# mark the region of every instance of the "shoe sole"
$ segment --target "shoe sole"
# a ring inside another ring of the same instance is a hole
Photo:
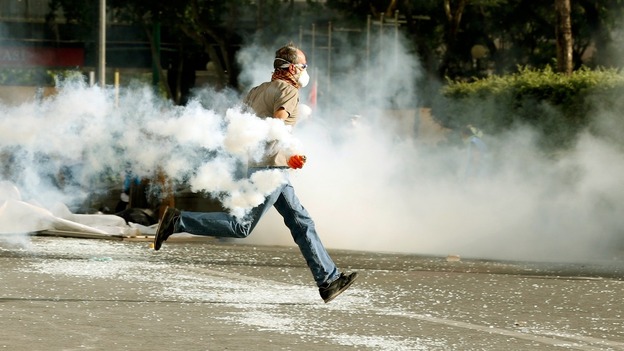
[[[341,288],[336,294],[325,300],[324,301],[325,303],[329,303],[330,302],[341,294],[351,286],[357,279],[359,275],[357,273],[353,273],[354,275],[350,282]]]
[[[166,207],[161,220],[157,229],[153,244],[155,252],[156,251],[158,251],[161,247],[163,242],[161,239],[160,244],[158,244],[159,240],[163,233],[162,234],[160,230],[162,225],[166,222],[170,221],[171,220],[167,218],[167,213],[170,207]]]

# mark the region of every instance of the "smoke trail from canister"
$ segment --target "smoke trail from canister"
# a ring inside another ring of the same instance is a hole
[[[468,181],[461,176],[466,158],[464,145],[450,142],[429,143],[420,136],[418,128],[425,120],[420,110],[405,102],[418,97],[414,82],[421,73],[415,56],[402,49],[394,56],[382,48],[369,65],[362,63],[363,48],[342,49],[339,61],[347,64],[333,67],[331,95],[324,98],[332,102],[330,109],[317,109],[310,119],[295,127],[294,132],[305,147],[308,161],[303,169],[292,173],[292,181],[303,204],[311,213],[323,242],[331,248],[413,253],[499,259],[564,261],[607,260],[620,254],[624,246],[623,232],[624,190],[621,181],[624,177],[623,147],[587,131],[581,134],[575,146],[556,156],[546,154],[538,148],[536,132],[526,126],[521,126],[500,135],[487,135],[483,137],[490,150],[491,168],[488,177]],[[246,242],[292,245],[292,240],[278,215],[272,211]],[[611,111],[600,111],[593,117],[604,125],[616,120],[618,114]],[[243,57],[271,57],[249,46],[243,52]],[[327,93],[320,84],[319,94]],[[374,78],[363,85],[366,76]],[[305,101],[306,88],[301,95]],[[510,111],[499,111],[503,116]]]
[[[123,90],[117,107],[110,90],[86,86],[82,80],[70,80],[59,84],[57,94],[43,100],[0,108],[2,129],[0,145],[5,161],[3,178],[16,184],[26,199],[33,200],[47,207],[59,201],[76,208],[91,194],[110,190],[111,186],[121,186],[123,175],[127,172],[140,178],[155,179],[158,174],[165,174],[169,181],[176,184],[184,184],[194,191],[210,194],[221,199],[232,213],[242,217],[282,180],[278,173],[270,173],[276,180],[240,178],[237,174],[237,165],[245,161],[248,154],[257,154],[269,137],[280,140],[285,148],[296,143],[284,125],[274,120],[263,120],[242,111],[238,102],[233,101],[230,108],[220,113],[202,106],[200,102],[194,101],[183,107],[169,105],[153,95],[150,87]],[[158,198],[158,183],[151,190]]]

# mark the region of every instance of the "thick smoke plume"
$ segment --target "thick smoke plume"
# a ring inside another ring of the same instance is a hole
[[[124,172],[150,178],[160,172],[193,190],[217,195],[227,209],[241,216],[284,180],[270,171],[250,180],[240,176],[240,168],[248,154],[256,155],[265,139],[280,138],[283,147],[301,150],[309,158],[303,170],[291,171],[291,179],[301,200],[314,219],[324,244],[332,248],[502,259],[570,261],[608,259],[622,250],[624,156],[621,148],[585,131],[574,148],[556,157],[546,156],[536,147],[534,132],[525,126],[498,136],[483,136],[490,149],[490,171],[485,178],[467,180],[461,176],[466,158],[463,144],[429,142],[421,138],[423,126],[415,82],[421,73],[417,58],[392,37],[372,46],[369,57],[362,46],[343,44],[331,70],[308,58],[313,78],[318,78],[318,102],[310,116],[291,131],[275,120],[260,120],[242,110],[239,94],[199,88],[187,106],[173,106],[158,99],[148,87],[123,88],[117,104],[112,90],[86,86],[83,82],[70,81],[60,84],[57,96],[16,106],[0,106],[4,178],[17,184],[24,197],[46,205],[61,201],[75,209],[88,195],[108,184],[120,184]],[[284,43],[277,43],[271,48],[248,45],[237,56],[245,70],[240,77],[243,85],[249,87],[271,78],[273,50]],[[245,243],[293,245],[290,235],[275,211],[271,211]],[[596,117],[605,125],[618,114],[602,110]],[[308,103],[309,87],[302,90],[302,102]],[[331,72],[331,87],[326,83]]]
[[[544,153],[538,146],[536,132],[524,125],[500,135],[487,135],[483,137],[489,149],[487,176],[476,179],[466,179],[464,175],[467,159],[465,144],[453,142],[456,131],[444,131],[445,139],[434,144],[423,137],[427,114],[418,108],[415,81],[421,74],[417,58],[403,48],[400,42],[388,38],[374,49],[369,62],[365,60],[363,47],[343,48],[332,73],[337,81],[332,83],[329,108],[319,105],[310,119],[297,126],[294,132],[306,148],[309,161],[303,169],[294,173],[292,180],[304,205],[310,211],[327,246],[335,248],[442,255],[457,254],[466,257],[518,260],[568,261],[609,260],[620,255],[624,246],[623,198],[624,158],[621,146],[587,131],[581,134],[575,146],[556,156]],[[274,244],[289,244],[291,240],[279,217],[273,213],[247,241]],[[597,111],[594,120],[601,126],[614,124],[619,116],[612,111]],[[250,46],[244,52],[246,56],[261,56]],[[501,116],[509,111],[499,111]]]
[[[141,178],[155,179],[164,173],[173,185],[185,185],[194,191],[209,194],[220,199],[232,213],[242,217],[252,207],[258,205],[263,197],[284,180],[277,172],[264,172],[251,179],[242,178],[236,172],[249,155],[259,155],[266,139],[279,139],[287,148],[296,143],[284,125],[274,120],[262,120],[242,110],[240,105],[233,101],[230,108],[221,113],[203,107],[197,100],[183,107],[169,105],[154,96],[150,87],[124,89],[118,99],[113,98],[113,90],[87,86],[80,79],[59,83],[57,94],[45,99],[15,106],[3,106],[1,110],[3,137],[0,143],[4,158],[4,179],[11,181],[21,189],[24,198],[48,207],[60,201],[73,208],[78,208],[92,194],[110,190],[111,185],[120,187],[126,173]],[[152,186],[153,197],[163,196],[164,187]]]

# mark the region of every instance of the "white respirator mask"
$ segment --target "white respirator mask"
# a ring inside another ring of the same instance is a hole
[[[302,73],[300,75],[298,79],[298,83],[300,86],[301,87],[306,87],[308,84],[310,80],[310,77],[306,70],[304,69]]]

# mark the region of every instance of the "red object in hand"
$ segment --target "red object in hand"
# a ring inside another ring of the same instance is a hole
[[[289,159],[287,163],[290,168],[297,169],[301,169],[305,163],[306,161],[306,156],[302,155],[294,155],[289,158]]]

